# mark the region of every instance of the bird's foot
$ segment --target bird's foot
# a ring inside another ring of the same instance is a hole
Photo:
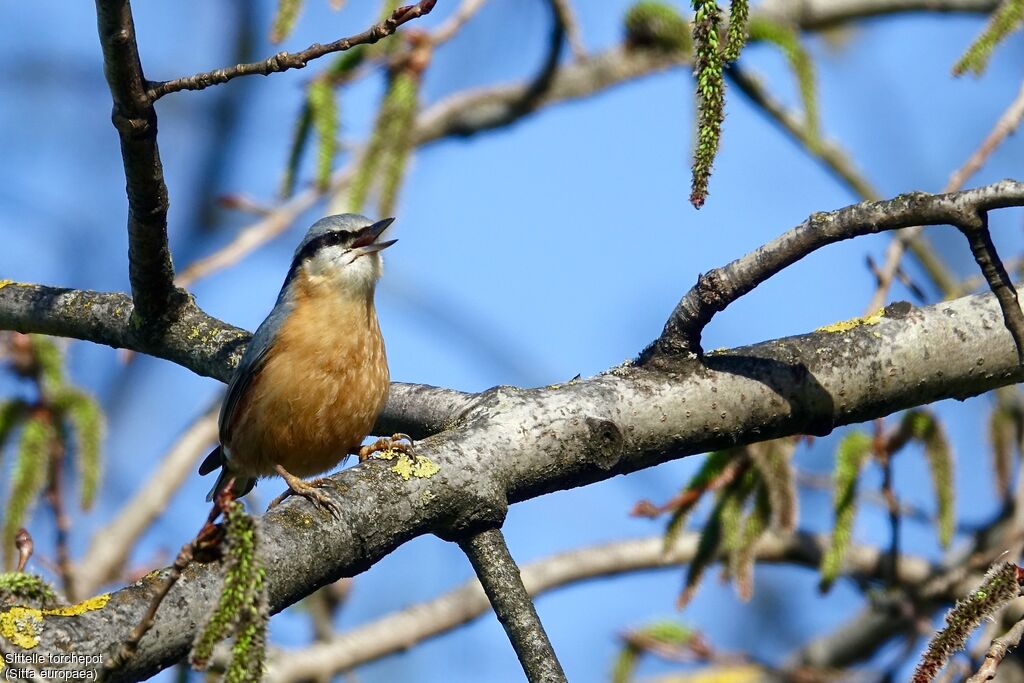
[[[318,488],[326,482],[325,478],[319,478],[307,481],[293,475],[279,465],[275,465],[275,469],[288,485],[288,489],[268,504],[268,511],[273,508],[292,495],[296,495],[304,497],[316,507],[323,509],[337,519],[341,518],[341,510],[337,503],[326,494]]]
[[[411,437],[403,433],[396,433],[391,436],[377,439],[374,443],[361,447],[358,452],[358,457],[360,463],[370,458],[373,454],[378,452],[395,451],[406,454],[415,463],[416,456],[412,449],[414,443]]]

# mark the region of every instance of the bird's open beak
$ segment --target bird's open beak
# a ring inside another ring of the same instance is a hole
[[[396,243],[398,240],[391,240],[380,242],[376,241],[386,229],[394,222],[395,218],[392,217],[383,219],[363,229],[358,232],[356,238],[351,244],[351,248],[359,251],[361,255],[378,252]]]

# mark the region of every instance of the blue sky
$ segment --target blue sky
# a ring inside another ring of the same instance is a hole
[[[857,200],[741,96],[730,89],[722,147],[706,206],[698,213],[689,204],[689,151],[693,125],[692,77],[682,68],[612,89],[587,100],[549,108],[507,129],[418,150],[402,194],[378,305],[394,379],[476,390],[499,384],[537,385],[595,373],[632,357],[659,332],[668,313],[701,271],[723,264],[795,225],[813,211],[837,208]],[[90,5],[39,1],[9,11],[0,26],[5,67],[0,73],[0,277],[101,290],[127,289],[124,182]],[[981,18],[908,16],[861,23],[838,52],[816,37],[807,39],[818,71],[823,132],[846,147],[860,169],[885,196],[915,189],[936,191],[971,153],[1018,89],[1024,44],[1016,35],[997,51],[984,78],[952,79],[949,68],[982,27]],[[664,570],[575,586],[539,599],[538,607],[571,680],[606,679],[622,628],[667,615],[703,629],[723,650],[745,649],[777,663],[809,634],[836,626],[858,607],[857,593],[844,583],[822,599],[811,571],[779,567],[758,569],[754,602],[746,607],[712,579],[682,615],[672,609],[682,572]],[[111,349],[75,342],[70,353],[72,377],[98,394],[108,412],[107,470],[97,510],[75,517],[74,548],[81,553],[88,536],[146,476],[178,433],[214,400],[221,385],[163,361],[142,357],[126,369]],[[707,348],[727,347],[800,332],[863,312],[874,287],[863,256],[880,256],[889,237],[875,236],[829,247],[785,271],[717,317],[705,334]],[[661,531],[661,524],[627,516],[637,499],[663,500],[675,492],[698,462],[695,458],[514,506],[505,527],[513,555],[524,563],[562,549]],[[460,89],[527,77],[541,61],[548,28],[545,2],[491,0],[461,35],[439,51],[423,88],[428,104]],[[226,243],[252,218],[220,210],[196,224],[200,167],[214,139],[209,116],[222,92],[170,95],[159,103],[161,149],[171,196],[170,237],[178,268]],[[217,190],[274,199],[307,71],[229,83],[242,102],[240,132],[224,159]],[[146,76],[160,80],[230,63],[223,27],[232,19],[230,3],[138,3],[134,10]],[[359,670],[361,681],[521,680],[520,668],[495,619],[491,617]],[[407,545],[358,578],[339,625],[349,627],[457,585],[472,575],[456,546],[425,537]],[[288,233],[233,268],[201,281],[193,291],[207,312],[253,330],[273,304],[294,245],[319,208]],[[984,426],[988,401],[983,398],[939,407],[957,450],[962,521],[979,522],[992,512]],[[194,475],[135,553],[140,566],[179,547],[204,517],[207,482]],[[369,25],[377,4],[354,0],[336,14],[321,0],[309,0],[297,30],[281,47],[291,50],[356,32]],[[576,3],[585,44],[595,53],[619,41],[626,1]],[[341,137],[359,140],[369,129],[382,84],[373,78],[344,92]],[[777,50],[757,44],[741,60],[791,106],[797,102],[793,79]],[[910,451],[896,461],[901,496],[930,509],[933,499],[920,456]],[[971,185],[1018,174],[1024,141],[1008,140]],[[272,620],[273,639],[281,645],[298,645],[308,637],[307,619],[293,610]],[[931,235],[961,274],[973,273],[973,263],[958,234],[940,227]],[[1008,255],[1022,249],[1019,211],[993,216],[997,244]],[[813,492],[803,498],[802,527],[824,531],[829,518],[827,496]],[[837,434],[800,450],[799,465],[828,472]],[[865,508],[856,525],[856,540],[885,543],[887,530],[881,512]],[[906,550],[936,556],[935,533],[909,522]],[[41,509],[31,527],[43,546],[52,536],[50,515]],[[455,3],[443,0],[422,26],[437,25]],[[0,395],[26,391],[23,385],[3,377]],[[258,22],[268,27],[273,3],[260,2]],[[261,27],[256,55],[274,53]],[[264,503],[278,487],[269,481],[257,491]],[[665,670],[647,662],[644,674]],[[893,299],[910,297],[898,286]]]

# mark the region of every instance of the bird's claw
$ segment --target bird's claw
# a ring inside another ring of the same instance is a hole
[[[324,510],[336,519],[341,519],[341,508],[331,497],[319,489],[328,480],[320,478],[308,481],[303,480],[278,467],[278,472],[286,482],[289,488],[272,500],[268,506],[267,511],[275,507],[289,497],[296,495],[303,497],[316,507]]]
[[[374,443],[361,447],[358,452],[359,462],[363,462],[370,458],[373,454],[378,452],[395,451],[406,454],[414,463],[416,460],[416,456],[413,450],[414,443],[412,438],[408,435],[403,433],[396,433],[389,437],[378,438]]]

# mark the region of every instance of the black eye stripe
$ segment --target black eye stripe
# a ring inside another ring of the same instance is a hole
[[[304,261],[310,258],[323,248],[330,246],[336,246],[348,242],[353,238],[353,234],[349,231],[337,230],[320,235],[312,240],[307,244],[295,255],[286,278],[286,282],[290,281]]]

